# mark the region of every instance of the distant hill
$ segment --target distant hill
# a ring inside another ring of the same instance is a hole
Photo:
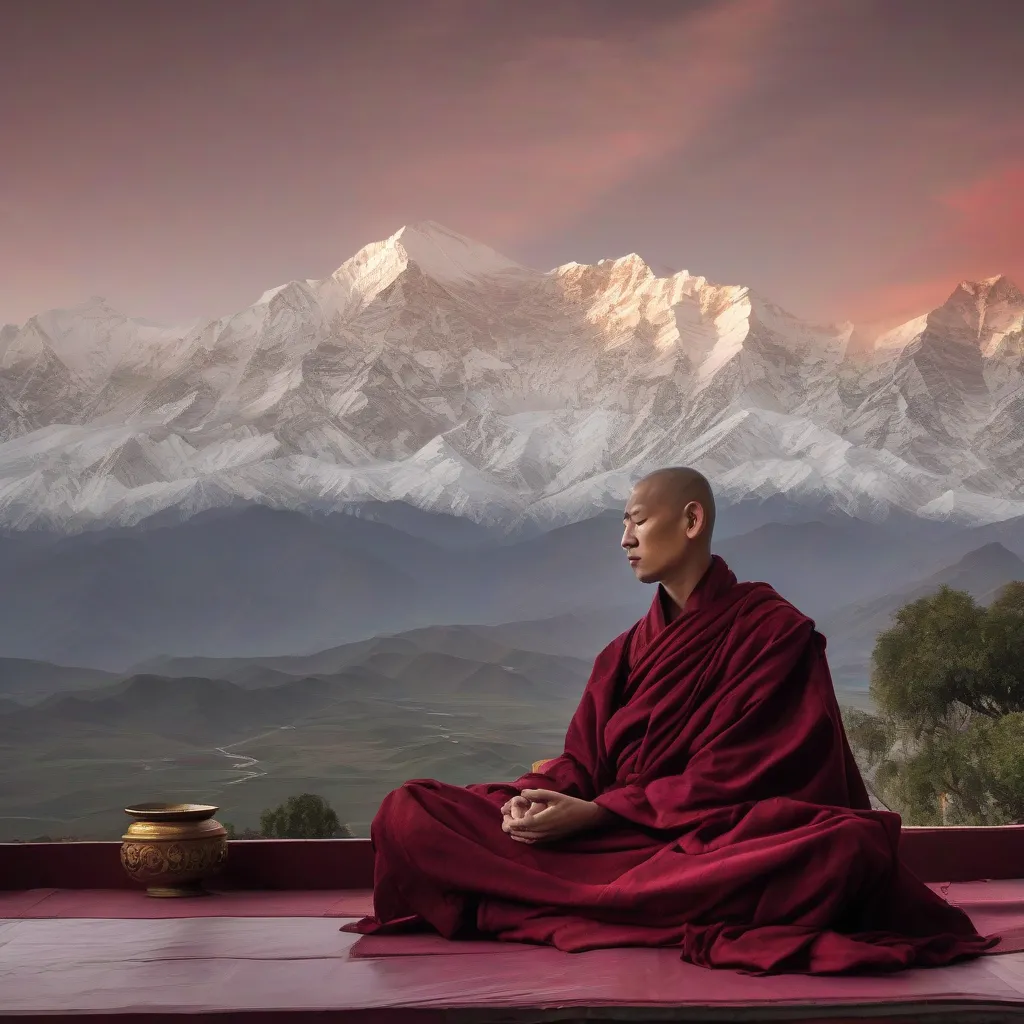
[[[945,550],[961,554],[968,554],[972,551],[996,542],[1024,560],[1024,517],[1017,517],[999,522],[967,528],[952,535],[944,545]]]
[[[345,515],[386,525],[408,536],[425,541],[446,551],[467,551],[503,542],[507,537],[501,530],[483,525],[461,516],[424,510],[400,501],[362,501],[348,504],[345,508]],[[336,515],[322,516],[323,521],[344,527],[344,520]]]
[[[254,679],[277,679],[312,674],[332,674],[365,662],[376,654],[413,654],[430,651],[496,663],[518,660],[530,653],[582,659],[589,664],[608,643],[631,626],[643,614],[653,591],[645,588],[643,604],[497,625],[443,625],[426,627],[337,646],[314,654],[263,658],[198,658],[162,657],[148,660],[134,667],[133,672],[149,672],[173,676],[194,674],[215,676],[251,684]]]
[[[409,623],[430,599],[420,580],[438,577],[446,561],[441,550],[383,524],[340,515],[329,526],[301,514],[251,507],[240,512],[196,517],[184,524],[126,534],[72,536],[44,545],[13,535],[0,539],[0,563],[19,584],[0,590],[0,651],[10,656],[91,666],[115,672],[163,650],[274,654],[289,650],[318,649],[345,638],[379,633],[382,622]]]
[[[0,698],[8,698],[21,703],[34,701],[55,692],[93,689],[115,681],[120,676],[94,669],[57,665],[51,663],[26,659],[0,658]]]
[[[83,692],[55,693],[30,706],[13,705],[0,729],[0,735],[12,736],[23,729],[30,734],[44,730],[51,736],[56,728],[98,727],[113,732],[134,732],[198,743],[234,741],[262,728],[277,728],[307,718],[329,705],[353,701],[398,702],[489,698],[544,705],[548,699],[562,703],[578,699],[591,668],[589,660],[481,644],[475,652],[451,653],[437,649],[439,638],[421,630],[418,636],[387,638],[292,661],[290,673],[260,662],[193,660],[187,665],[168,664],[167,668],[205,668],[212,673],[177,675],[142,673]],[[318,671],[303,671],[304,665],[319,658]]]
[[[740,579],[766,581],[805,613],[817,619],[853,600],[875,594],[883,587],[896,585],[905,571],[907,539],[903,531],[889,530],[857,520],[833,517],[824,520],[794,524],[771,523],[745,534],[725,540],[715,546]],[[921,524],[921,533],[940,532],[941,528],[931,524]]]
[[[208,511],[185,522],[134,530],[112,529],[63,538],[33,533],[0,535],[0,572],[13,583],[0,591],[0,656],[90,667],[118,674],[162,656],[254,659],[318,652],[366,639],[440,625],[502,626],[575,616],[580,624],[596,620],[595,635],[624,628],[648,607],[653,590],[636,582],[620,549],[621,515],[616,511],[513,542],[496,539],[474,524],[388,502],[331,515],[276,511],[258,506]],[[721,537],[715,545],[741,579],[764,579],[819,622],[840,607],[898,589],[901,578],[922,578],[993,538],[1024,553],[1024,520],[992,525],[976,532],[928,522],[869,524],[833,512],[814,522],[763,524],[747,534]],[[545,646],[544,651],[593,654],[601,645],[588,636],[583,647]],[[504,642],[522,646],[511,633]]]
[[[534,759],[557,752],[592,665],[588,659],[517,649],[477,636],[475,650],[458,654],[436,648],[461,644],[455,631],[441,629],[323,652],[318,672],[300,674],[305,666],[282,659],[295,676],[259,661],[208,662],[211,674],[140,673],[90,691],[54,694],[31,706],[0,705],[0,775],[18,782],[0,789],[0,841],[47,833],[115,839],[123,828],[123,807],[136,800],[207,800],[223,808],[221,818],[243,827],[256,824],[260,811],[299,791],[322,792],[361,835],[384,794],[410,777],[436,777],[457,783],[518,777]]]
[[[836,681],[850,683],[857,679],[865,686],[870,672],[870,661],[877,635],[891,626],[893,616],[902,606],[934,593],[943,585],[964,591],[983,603],[989,603],[1002,587],[1011,581],[1024,579],[1024,561],[997,541],[973,550],[954,563],[928,577],[893,592],[880,595],[871,600],[851,604],[836,611],[820,627],[827,637],[830,662]]]
[[[513,544],[482,542],[480,530],[465,530],[462,545],[450,549],[363,516],[341,514],[314,517],[255,506],[239,511],[214,511],[180,524],[129,532],[93,533],[41,542],[36,535],[0,537],[0,567],[19,580],[18,587],[0,591],[0,651],[11,657],[91,666],[116,674],[166,653],[253,659],[297,652],[316,652],[345,643],[426,626],[462,623],[489,625],[592,611],[631,602],[642,608],[650,599],[650,590],[636,583],[621,552],[619,516],[598,517]],[[420,532],[443,534],[446,543],[455,543],[460,527],[418,510],[404,516],[391,509],[389,518],[414,521]]]
[[[312,712],[330,702],[335,694],[331,684],[317,679],[293,680],[282,686],[246,690],[226,680],[192,677],[173,679],[140,675],[101,689],[81,694],[58,694],[28,708],[9,713],[0,723],[0,735],[23,729],[30,732],[45,729],[51,736],[55,727],[64,727],[72,735],[78,726],[97,727],[111,733],[134,733],[171,738],[193,744],[236,741],[261,728],[275,728]]]

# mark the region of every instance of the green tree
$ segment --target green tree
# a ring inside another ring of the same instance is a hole
[[[1000,824],[1024,821],[1024,581],[1008,584],[986,609],[968,594],[945,587],[937,593],[904,606],[896,615],[893,626],[876,638],[870,691],[879,713],[849,712],[845,715],[850,741],[866,766],[874,788],[886,804],[901,813],[908,824]]]
[[[224,821],[223,825],[227,833],[227,838],[232,841],[245,840],[251,840],[265,838],[259,831],[251,828],[246,828],[239,831],[234,824]]]
[[[314,794],[302,794],[290,797],[282,804],[276,808],[264,810],[260,819],[260,833],[267,838],[311,839],[344,838],[352,836],[350,830],[341,824],[337,815],[326,800]]]

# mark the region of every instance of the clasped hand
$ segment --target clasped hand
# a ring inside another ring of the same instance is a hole
[[[504,804],[501,810],[503,817],[502,829],[514,840],[523,843],[549,842],[569,837],[590,829],[601,823],[608,815],[602,808],[592,802],[547,790],[524,790],[520,795],[512,798]]]

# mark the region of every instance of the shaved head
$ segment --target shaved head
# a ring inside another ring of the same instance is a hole
[[[647,501],[668,507],[682,515],[688,504],[695,503],[701,506],[704,516],[704,524],[701,535],[710,543],[715,521],[715,502],[710,484],[706,477],[697,470],[687,467],[669,467],[652,472],[637,482],[634,492],[642,490]]]
[[[715,502],[709,482],[701,473],[689,467],[670,467],[648,474],[634,486],[624,513],[624,531],[621,544],[638,579],[646,583],[660,583],[679,608],[706,571],[712,559],[710,548],[715,519]]]

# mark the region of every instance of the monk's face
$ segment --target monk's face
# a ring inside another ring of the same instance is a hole
[[[642,481],[633,490],[624,512],[624,531],[621,544],[638,579],[646,584],[665,581],[685,568],[690,557],[694,554],[705,525],[704,510],[698,501],[680,501],[678,496],[667,496],[653,483]]]

